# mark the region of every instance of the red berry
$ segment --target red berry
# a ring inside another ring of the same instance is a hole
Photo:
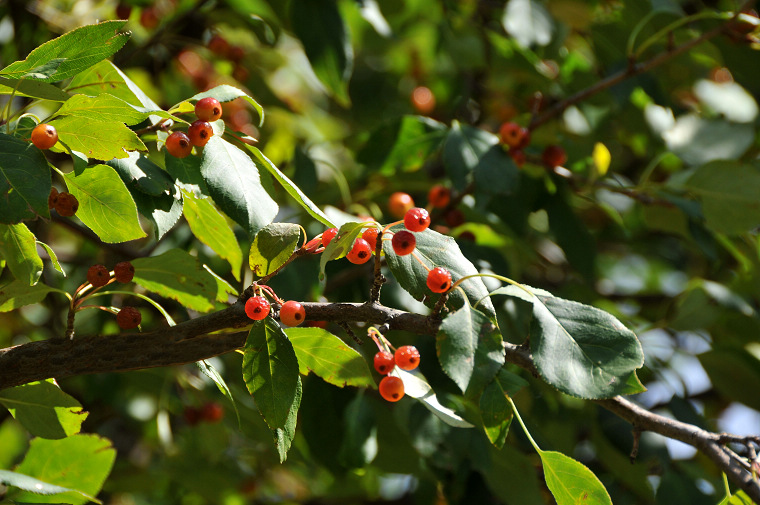
[[[216,98],[210,97],[206,97],[198,101],[195,106],[195,113],[198,118],[199,119],[210,122],[218,120],[222,115],[222,107],[220,103]]]
[[[65,217],[71,217],[77,212],[79,204],[78,200],[71,194],[67,192],[60,192],[54,202],[55,209],[58,214]]]
[[[552,168],[562,166],[566,163],[567,159],[566,153],[562,147],[555,145],[548,145],[544,150],[542,154],[542,161],[547,167]]]
[[[431,220],[428,211],[423,208],[416,207],[411,209],[405,214],[404,221],[405,227],[410,231],[417,232],[421,232],[428,228]]]
[[[188,425],[193,426],[199,423],[201,419],[202,415],[200,409],[190,406],[186,406],[183,411],[183,415]]]
[[[428,194],[428,201],[431,206],[435,208],[442,208],[447,206],[450,201],[451,193],[449,189],[442,185],[434,185],[430,190]]]
[[[520,168],[523,166],[526,161],[526,155],[524,151],[520,149],[513,149],[515,150],[510,150],[509,154],[517,167]]]
[[[375,252],[377,245],[377,240],[379,232],[378,228],[369,228],[362,233],[362,238],[369,244],[371,251]]]
[[[435,267],[428,274],[426,282],[429,289],[435,293],[445,293],[451,286],[452,280],[451,273],[446,269],[442,267]]]
[[[200,415],[201,419],[207,422],[211,423],[215,423],[221,421],[224,415],[224,411],[222,406],[215,402],[210,402],[205,404],[204,404],[200,411]]]
[[[118,19],[128,20],[131,14],[132,6],[128,4],[123,3],[119,3],[116,8],[115,12]]]
[[[92,266],[88,269],[87,276],[87,281],[94,287],[98,287],[105,286],[110,279],[110,274],[108,270],[104,265],[97,264]]]
[[[352,249],[347,253],[346,257],[351,263],[358,264],[366,263],[372,257],[372,250],[368,242],[362,238],[357,238],[354,243]]]
[[[127,283],[131,282],[134,276],[135,270],[133,265],[129,261],[125,261],[116,264],[114,268],[114,276],[117,281],[121,283]]]
[[[391,402],[399,401],[404,395],[404,386],[403,382],[400,378],[393,376],[386,376],[380,381],[379,388],[379,392],[384,399]]]
[[[394,355],[395,364],[400,368],[404,370],[412,370],[418,367],[420,360],[420,353],[414,346],[407,345],[398,348]]]
[[[119,312],[116,317],[118,326],[122,329],[133,329],[140,325],[141,321],[141,314],[137,308],[128,306],[124,306]]]
[[[212,36],[207,45],[210,50],[214,53],[225,58],[230,48],[230,46],[227,40],[219,34],[216,34]]]
[[[262,296],[253,296],[246,301],[245,307],[245,311],[248,317],[254,320],[262,320],[267,317],[270,311],[270,304],[267,299]]]
[[[406,230],[401,230],[394,234],[391,242],[394,250],[397,255],[402,256],[412,253],[416,246],[416,239],[412,233]]]
[[[412,105],[418,113],[425,115],[431,113],[434,109],[436,104],[436,100],[434,95],[430,89],[424,86],[419,86],[414,89],[411,96]]]
[[[388,205],[390,214],[395,217],[402,218],[408,210],[414,207],[414,201],[409,194],[402,192],[396,192],[390,195]]]
[[[325,247],[334,239],[338,232],[338,228],[329,228],[322,233],[322,243]]]
[[[167,151],[173,156],[179,158],[184,158],[191,154],[192,149],[192,145],[188,136],[183,132],[175,131],[167,138],[165,143]]]
[[[301,303],[291,300],[284,303],[281,308],[279,313],[280,321],[284,324],[292,327],[297,326],[303,323],[305,319],[305,310]]]
[[[145,28],[149,30],[155,28],[159,23],[159,15],[158,10],[152,6],[148,6],[143,8],[140,14],[140,24]]]
[[[444,219],[447,225],[452,228],[459,226],[465,222],[465,217],[463,212],[459,208],[454,208],[449,211],[444,215]]]
[[[387,375],[393,368],[395,365],[394,355],[389,352],[385,351],[380,351],[375,354],[373,363],[375,368],[377,372],[383,375]]]
[[[32,130],[31,137],[31,141],[37,148],[45,150],[45,149],[49,149],[57,143],[58,139],[58,134],[56,128],[49,124],[41,123]]]
[[[58,197],[59,193],[56,187],[51,187],[51,189],[48,200],[48,205],[49,209],[54,209],[55,207],[55,203]]]
[[[518,149],[526,147],[530,141],[530,131],[512,122],[508,122],[501,125],[499,132],[499,136],[502,143],[513,149]]]
[[[199,119],[193,122],[188,129],[188,136],[192,144],[197,147],[203,147],[213,135],[213,129],[210,123]]]
[[[240,62],[245,56],[245,51],[242,47],[238,46],[231,46],[229,50],[227,55],[230,60],[234,62]]]

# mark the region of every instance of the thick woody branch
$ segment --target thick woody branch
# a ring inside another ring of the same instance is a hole
[[[0,389],[49,378],[62,378],[85,374],[127,371],[189,363],[230,352],[243,347],[248,333],[244,328],[251,323],[244,313],[243,302],[240,301],[227,309],[152,332],[76,338],[72,340],[61,338],[28,343],[0,350]],[[717,467],[756,502],[760,504],[760,487],[746,467],[746,462],[724,445],[728,443],[757,443],[760,439],[713,433],[688,424],[649,412],[621,396],[596,402],[630,423],[635,432],[649,431],[692,445],[711,459]],[[402,330],[422,334],[434,335],[440,323],[439,319],[394,309],[375,303],[308,303],[304,304],[307,320],[321,320],[337,322],[362,322],[382,326],[384,330]],[[506,360],[539,376],[528,347],[505,344]]]

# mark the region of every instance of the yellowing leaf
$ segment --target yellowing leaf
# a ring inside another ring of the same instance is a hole
[[[597,172],[600,176],[604,176],[607,172],[611,162],[611,154],[604,144],[597,142],[594,147],[592,157],[595,168]]]

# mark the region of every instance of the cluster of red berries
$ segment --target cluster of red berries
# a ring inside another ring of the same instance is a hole
[[[222,406],[215,402],[209,402],[200,407],[186,406],[183,412],[183,415],[187,423],[192,426],[201,422],[216,423],[222,420],[224,416],[224,410]]]
[[[87,274],[87,281],[94,287],[101,287],[106,285],[111,279],[112,273],[108,271],[107,267],[101,264],[97,264],[89,267]],[[132,281],[135,271],[134,266],[128,261],[116,263],[113,273],[113,278],[120,283],[128,283]]]
[[[392,371],[395,366],[408,371],[416,369],[420,361],[420,352],[413,346],[408,345],[400,347],[392,355],[390,352],[382,350],[375,354],[373,363],[376,371],[385,376],[380,382],[379,389],[381,396],[388,401],[393,402],[399,401],[404,395],[404,387],[402,379],[398,377],[387,375]]]
[[[210,122],[220,119],[222,115],[222,107],[220,103],[216,98],[210,97],[206,97],[198,101],[195,106],[195,113],[198,119],[189,126],[187,134],[181,131],[175,131],[169,135],[165,142],[167,151],[173,156],[179,158],[185,158],[191,154],[193,146],[200,147],[204,147],[213,135],[213,129]]]
[[[524,149],[530,144],[531,135],[530,130],[513,122],[504,122],[499,129],[499,135],[501,143],[509,147],[509,154],[518,167],[522,167],[527,159]],[[555,145],[550,145],[545,148],[541,156],[541,162],[548,168],[552,169],[556,167],[563,166],[567,160],[567,155],[562,147]]]
[[[305,309],[301,303],[297,301],[291,300],[282,304],[279,313],[279,318],[281,322],[287,326],[293,327],[301,325],[305,320]],[[246,314],[250,319],[258,321],[264,319],[269,315],[271,308],[269,301],[263,295],[257,295],[249,298],[245,304],[245,310]]]
[[[48,200],[48,205],[49,209],[55,209],[58,214],[64,217],[71,217],[78,211],[79,203],[75,196],[67,192],[60,192],[54,187],[52,187]]]

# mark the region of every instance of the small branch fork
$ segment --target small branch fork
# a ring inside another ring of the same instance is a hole
[[[119,372],[190,363],[234,351],[244,345],[250,320],[245,315],[243,302],[239,301],[229,308],[151,332],[47,340],[28,343],[0,350],[0,389],[54,377],[58,379],[85,374]],[[752,469],[760,465],[755,456],[756,446],[760,448],[760,436],[741,437],[735,435],[715,433],[649,412],[621,396],[595,402],[632,424],[634,433],[648,431],[692,445],[711,459],[722,472],[754,501],[760,504],[760,484],[753,477]],[[362,322],[378,325],[383,331],[400,330],[429,335],[436,334],[441,319],[399,310],[374,303],[330,303],[304,302],[307,320],[321,320],[339,323]],[[504,343],[506,359],[534,374],[537,370],[528,347]],[[737,444],[745,447],[749,458],[740,457],[728,444]]]

